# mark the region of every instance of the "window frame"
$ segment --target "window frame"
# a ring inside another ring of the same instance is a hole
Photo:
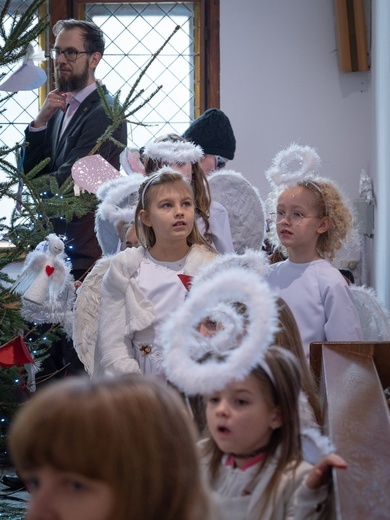
[[[196,52],[199,56],[199,67],[196,73],[198,80],[195,85],[195,95],[194,118],[198,117],[208,108],[220,108],[220,57],[219,34],[219,0],[193,0],[195,10],[198,10],[198,15],[199,25],[197,33],[198,36],[195,40]],[[51,27],[60,19],[73,18],[82,19],[83,7],[86,3],[145,3],[145,0],[135,0],[127,2],[118,2],[118,0],[96,0],[89,2],[82,0],[72,0],[69,2],[53,2],[50,7],[51,21]],[[183,3],[175,0],[160,0],[152,3]],[[54,43],[54,37],[51,32],[51,43]]]

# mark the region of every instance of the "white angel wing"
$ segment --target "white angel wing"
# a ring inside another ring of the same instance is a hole
[[[11,290],[19,294],[23,295],[36,278],[43,268],[47,261],[47,254],[37,251],[31,251],[27,256],[25,260],[23,269],[20,275],[12,287]]]
[[[354,303],[359,316],[364,337],[364,341],[390,341],[390,322],[389,313],[380,303],[377,298],[373,289],[365,286],[357,286],[352,283],[349,287],[352,293]]]
[[[139,187],[145,178],[139,174],[131,174],[131,175],[108,181],[98,189],[97,196],[101,201],[95,213],[95,229],[100,247],[101,247],[104,255],[114,254],[118,251],[119,237],[114,224],[119,221],[132,222],[134,219]]]
[[[242,254],[248,248],[257,250],[261,249],[265,233],[265,218],[264,205],[256,188],[238,172],[224,169],[214,173],[208,178],[211,194],[211,198],[224,206],[228,213],[229,220],[234,248],[237,254]]]
[[[92,376],[94,369],[94,358],[98,329],[98,322],[100,307],[100,291],[104,274],[108,270],[112,256],[101,258],[96,264],[84,281],[78,292],[74,312],[73,341],[74,347],[88,374]]]
[[[54,260],[54,271],[50,278],[49,293],[49,299],[52,303],[57,299],[65,287],[67,282],[67,278],[70,276],[71,264],[65,262],[64,257],[58,255]]]

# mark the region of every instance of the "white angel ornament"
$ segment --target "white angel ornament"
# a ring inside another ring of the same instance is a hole
[[[56,234],[52,233],[47,236],[44,242],[39,243],[35,250],[27,255],[21,275],[15,283],[13,287],[14,291],[22,295],[23,299],[38,305],[43,305],[46,301],[53,305],[63,290],[70,275],[70,265],[65,262],[64,243]]]

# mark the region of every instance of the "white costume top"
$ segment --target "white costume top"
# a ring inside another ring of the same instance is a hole
[[[355,307],[349,287],[340,272],[327,261],[322,259],[306,263],[293,263],[289,259],[271,265],[268,275],[268,281],[270,285],[276,292],[289,306],[296,320],[301,336],[306,357],[309,357],[310,342],[333,341],[362,341],[363,337],[359,317]]]
[[[258,520],[265,489],[276,469],[277,461],[277,456],[273,457],[257,475],[260,462],[244,469],[237,468],[226,464],[228,456],[224,454],[216,481],[211,484],[213,492],[212,497],[219,510],[220,515],[223,520]],[[319,519],[323,517],[325,508],[324,504],[327,498],[327,486],[322,486],[315,490],[309,489],[304,482],[305,477],[311,469],[311,465],[304,461],[297,465],[294,478],[293,470],[285,470],[281,478],[276,494],[276,499],[273,506],[272,499],[267,505],[261,517],[262,520],[290,520]],[[210,481],[207,465],[207,460],[202,459],[202,469],[207,481]]]
[[[215,248],[217,252],[221,254],[234,252],[234,249],[228,213],[224,206],[218,202],[211,200],[209,214],[209,232],[212,242],[212,244]],[[201,217],[197,219],[197,226],[203,237],[205,232],[205,225],[204,221]]]
[[[214,259],[216,254],[205,246],[193,245],[186,256],[180,262],[168,263],[156,262],[142,247],[137,249],[129,248],[113,257],[108,268],[103,277],[100,292],[100,307],[96,348],[94,355],[94,375],[114,375],[136,372],[163,376],[161,366],[161,354],[162,346],[158,339],[158,327],[164,317],[184,300],[186,289],[177,274],[181,273],[193,276],[198,268]]]

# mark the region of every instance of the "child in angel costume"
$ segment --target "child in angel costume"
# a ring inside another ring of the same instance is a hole
[[[163,166],[169,165],[184,174],[193,187],[196,207],[198,229],[205,238],[212,243],[213,247],[221,254],[234,251],[228,215],[225,207],[212,199],[208,181],[199,163],[203,155],[202,149],[194,144],[175,134],[169,134],[157,138],[154,142],[146,143],[142,155],[146,175],[150,175]]]
[[[227,167],[228,161],[234,159],[236,148],[236,140],[231,123],[227,115],[221,110],[214,108],[210,108],[193,121],[184,133],[182,137],[202,148],[203,156],[200,161],[200,165],[208,180],[212,201],[224,207],[227,211],[234,251],[240,255],[248,248],[259,250],[262,248],[265,232],[265,218],[264,205],[257,188],[250,183],[241,173]]]
[[[181,280],[181,275],[193,276],[201,266],[213,260],[217,254],[199,233],[195,221],[194,195],[191,186],[182,174],[169,168],[164,168],[155,174],[145,179],[139,190],[139,198],[135,214],[135,225],[138,238],[143,245],[137,248],[129,248],[112,257],[105,258],[95,266],[84,282],[77,297],[73,338],[76,350],[86,369],[91,375],[137,373],[150,374],[164,379],[162,364],[162,345],[159,336],[160,323],[167,315],[183,302],[187,291]]]
[[[334,453],[329,453],[319,459],[313,466],[304,459],[301,444],[305,442],[305,431],[300,428],[300,411],[301,371],[298,359],[287,349],[272,345],[278,328],[278,310],[275,296],[266,282],[253,269],[231,266],[200,282],[194,282],[183,305],[170,315],[163,325],[163,336],[165,340],[164,363],[168,379],[187,395],[202,394],[206,399],[206,414],[209,436],[199,442],[204,476],[212,490],[214,499],[224,520],[243,518],[250,520],[275,520],[324,518],[329,483],[331,468],[346,468],[346,462]],[[210,317],[219,323],[215,334],[208,336],[199,335],[199,323]],[[237,302],[244,305],[244,313],[237,312]]]
[[[331,263],[337,250],[341,247],[353,224],[353,217],[347,202],[334,182],[318,175],[320,158],[312,147],[293,144],[277,154],[266,174],[273,188],[267,201],[272,219],[271,226],[271,237],[281,248],[287,260],[271,265],[268,278],[270,284],[290,307],[298,324],[307,358],[309,356],[309,343],[324,341],[362,341],[363,337],[359,316],[353,300],[353,296],[345,279]]]

